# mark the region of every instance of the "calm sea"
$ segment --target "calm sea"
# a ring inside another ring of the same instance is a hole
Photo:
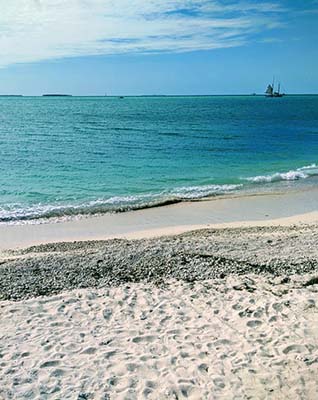
[[[0,222],[17,222],[52,217],[64,217],[113,211],[120,211],[157,205],[169,202],[188,200],[249,190],[275,190],[279,187],[292,188],[300,184],[316,184],[318,153],[318,96],[289,96],[279,99],[271,99],[255,96],[212,97],[127,97],[123,99],[108,97],[90,97],[44,98],[38,97],[0,98]]]

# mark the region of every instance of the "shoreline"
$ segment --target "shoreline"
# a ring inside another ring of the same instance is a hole
[[[318,189],[311,188],[303,191],[290,191],[275,193],[267,193],[215,198],[203,201],[183,202],[164,206],[111,214],[86,217],[82,219],[40,224],[0,225],[0,251],[22,248],[46,243],[80,241],[102,240],[118,238],[135,239],[147,238],[179,234],[194,230],[209,228],[242,227],[251,226],[269,226],[318,223]]]

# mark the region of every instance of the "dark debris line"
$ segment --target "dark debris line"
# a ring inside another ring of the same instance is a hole
[[[307,230],[297,231],[286,227],[280,231],[276,228],[246,229],[217,231],[210,230],[188,233],[183,235],[136,241],[116,240],[93,242],[82,242],[54,244],[39,246],[20,252],[19,257],[6,260],[0,266],[0,300],[17,300],[46,295],[50,295],[77,288],[94,288],[124,284],[130,282],[151,282],[160,286],[170,279],[183,280],[189,282],[218,278],[222,279],[231,274],[242,275],[252,273],[279,276],[318,272],[318,257],[312,246],[317,240],[318,236]]]

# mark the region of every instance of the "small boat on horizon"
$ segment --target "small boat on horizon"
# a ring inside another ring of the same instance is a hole
[[[273,82],[267,86],[267,88],[265,92],[265,96],[268,97],[274,97],[276,98],[285,96],[285,94],[280,92],[281,85],[279,81],[278,86],[278,88],[276,92],[275,89],[275,78],[273,78]]]

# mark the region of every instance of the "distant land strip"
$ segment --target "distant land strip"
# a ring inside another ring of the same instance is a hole
[[[44,94],[41,96],[46,97],[72,97],[72,95],[68,94]]]

